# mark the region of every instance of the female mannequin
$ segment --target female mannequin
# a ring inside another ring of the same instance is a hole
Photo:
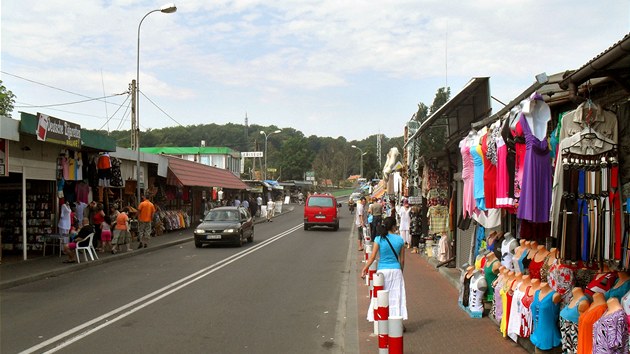
[[[607,310],[607,304],[604,295],[601,293],[593,293],[593,300],[590,306],[579,318],[578,325],[579,329],[578,336],[578,353],[593,353],[593,330],[595,324]]]
[[[470,283],[470,294],[469,307],[470,311],[475,312],[483,312],[484,309],[483,302],[484,295],[488,287],[485,278],[483,271],[479,270],[475,270],[471,278]]]
[[[548,278],[549,276],[550,270],[553,265],[557,260],[557,248],[552,248],[549,251],[541,268],[541,281],[548,282]]]
[[[615,283],[613,287],[605,293],[605,298],[607,299],[616,298],[619,302],[623,296],[630,291],[630,275],[626,272],[620,271],[617,272],[618,278]]]
[[[518,243],[517,241],[509,232],[504,234],[504,238],[501,245],[501,264],[513,270],[514,266],[513,260],[515,255],[516,247],[517,249]]]
[[[531,257],[531,262],[529,266],[529,272],[532,278],[541,279],[541,270],[544,263],[546,263],[546,258],[549,253],[543,245],[537,245],[536,250],[533,257]]]
[[[516,342],[518,337],[521,332],[521,317],[523,313],[522,299],[525,294],[525,292],[529,286],[530,280],[530,275],[521,275],[519,281],[514,284],[514,287],[511,304],[509,324],[508,327],[508,336]]]
[[[516,282],[516,273],[512,271],[508,272],[504,286],[500,292],[502,300],[502,306],[503,312],[502,319],[500,325],[500,330],[504,338],[507,336],[507,329],[509,325],[510,312],[511,308],[512,294],[511,288]],[[518,273],[519,275],[522,273]]]
[[[594,278],[590,281],[585,290],[585,294],[592,297],[594,293],[600,293],[604,294],[614,286],[618,276],[617,272],[612,272],[605,263],[602,272],[596,274]]]
[[[506,279],[507,275],[509,271],[506,267],[500,266],[498,271],[499,273],[497,278],[491,286],[493,287],[494,294],[492,301],[491,315],[497,323],[501,323],[502,313],[503,315],[502,303],[501,290]]]
[[[512,259],[513,266],[513,270],[517,272],[521,272],[524,270],[523,269],[520,262],[519,262],[523,254],[528,247],[526,245],[526,240],[522,238],[519,242],[519,246],[516,247],[514,251],[514,255]]]
[[[590,305],[590,301],[583,291],[581,287],[576,287],[572,290],[573,300],[560,311],[560,326],[562,349],[563,353],[574,353],[577,351],[578,335],[578,323],[580,315],[588,309]]]
[[[494,294],[494,289],[492,285],[496,280],[499,272],[499,268],[501,265],[498,259],[494,253],[490,252],[486,257],[486,262],[483,270],[486,282],[489,286],[486,296],[487,301],[492,301]]]
[[[513,294],[515,290],[519,287],[522,281],[523,275],[524,277],[523,273],[517,272],[514,277],[512,283],[511,287],[510,289],[512,294]]]
[[[460,303],[467,308],[468,306],[470,290],[470,281],[473,275],[474,267],[472,266],[467,266],[466,272],[462,273],[460,280],[461,284],[459,298]]]
[[[533,320],[532,316],[531,307],[534,299],[534,295],[540,287],[540,279],[531,279],[529,284],[521,301],[523,306],[521,313],[521,331],[519,337],[526,338],[530,337],[533,326]]]
[[[600,353],[626,353],[628,350],[629,333],[628,335],[628,324],[626,320],[626,316],[620,303],[616,297],[611,297],[607,302],[608,309],[594,325],[593,330],[593,352]]]
[[[531,262],[536,253],[538,244],[536,241],[526,241],[526,246],[529,248],[525,251],[527,251],[527,255],[525,257],[521,256],[521,264],[523,272],[529,272],[529,265]]]
[[[535,292],[533,302],[531,306],[533,322],[533,331],[530,338],[532,343],[539,349],[544,350],[549,350],[561,344],[561,335],[557,324],[560,310],[559,303],[561,299],[560,295],[556,292],[545,282],[541,282],[540,289]]]

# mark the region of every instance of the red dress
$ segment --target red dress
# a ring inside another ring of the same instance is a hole
[[[488,136],[491,134],[489,133],[482,137],[481,142],[481,149],[484,156],[485,157],[483,161],[484,167],[484,189],[486,208],[491,209],[497,208],[496,200],[497,192],[496,186],[497,172],[497,166],[493,164],[487,155],[488,151]]]

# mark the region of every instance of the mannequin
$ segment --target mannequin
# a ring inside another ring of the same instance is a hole
[[[504,238],[501,245],[501,264],[507,268],[514,269],[514,265],[513,260],[515,256],[516,249],[518,246],[518,242],[509,232],[504,234]]]
[[[608,299],[616,298],[619,302],[623,296],[630,291],[630,275],[626,272],[622,271],[618,271],[617,274],[618,277],[612,288],[605,293],[605,297],[608,301]]]
[[[546,137],[547,129],[547,123],[551,118],[551,114],[549,106],[545,102],[540,94],[535,93],[527,100],[523,101],[523,107],[522,111],[532,132],[533,135],[540,140],[542,140]]]
[[[484,308],[483,303],[483,296],[487,289],[487,284],[483,272],[479,270],[475,270],[471,278],[470,283],[470,294],[469,307],[470,311],[475,312],[483,312]]]
[[[534,278],[541,279],[541,270],[544,263],[546,263],[546,258],[549,253],[543,245],[537,245],[534,255],[531,260],[529,267],[529,272],[533,279]],[[541,280],[546,281],[546,278]],[[532,244],[536,242],[533,240]]]
[[[522,304],[522,300],[526,293],[527,288],[530,286],[530,275],[521,275],[520,281],[514,284],[515,286],[512,297],[509,323],[507,332],[509,337],[516,342],[522,331],[522,317],[526,315]]]
[[[611,297],[607,302],[608,309],[594,325],[593,330],[593,352],[600,353],[626,353],[628,349],[629,336],[628,331],[628,324],[626,320],[626,316],[620,303],[616,297]]]
[[[519,246],[516,247],[514,251],[514,255],[512,259],[513,267],[512,271],[513,270],[517,272],[521,272],[523,271],[522,264],[520,261],[522,257],[522,256],[528,248],[526,244],[526,240],[522,238],[519,242]]]
[[[581,287],[576,287],[572,290],[573,300],[560,311],[560,328],[562,344],[562,349],[563,353],[574,353],[577,351],[578,341],[578,324],[580,315],[588,309],[590,305],[590,299],[585,295]]]
[[[510,313],[512,296],[511,288],[515,282],[515,277],[516,275],[514,271],[508,271],[503,288],[500,291],[502,302],[502,308],[503,312],[501,321],[500,326],[500,330],[504,338],[507,336],[507,328],[509,324]]]
[[[517,272],[514,277],[512,281],[511,291],[512,293],[519,287],[523,277],[523,273]]]
[[[545,282],[540,282],[540,289],[536,291],[533,302],[531,306],[534,330],[530,337],[531,341],[538,349],[545,350],[549,350],[561,344],[561,336],[560,331],[557,325],[560,309],[559,303],[562,297],[556,292]]]
[[[527,293],[527,296],[529,296],[533,297],[536,291],[540,289],[540,287],[541,283],[539,279],[531,279],[530,284],[530,286]]]
[[[614,286],[618,276],[617,272],[612,272],[605,263],[601,272],[595,275],[595,277],[590,281],[585,290],[586,295],[588,295],[592,297],[594,293],[600,293],[604,294]]]
[[[499,268],[501,264],[494,253],[490,251],[490,253],[486,255],[486,262],[483,271],[486,282],[488,286],[488,290],[486,296],[486,301],[491,301],[494,297],[494,288],[492,285],[496,280],[498,276]]]
[[[473,274],[474,268],[473,266],[467,266],[466,272],[462,273],[461,280],[460,295],[460,299],[459,299],[463,306],[468,307],[469,303],[470,286],[470,282]]]

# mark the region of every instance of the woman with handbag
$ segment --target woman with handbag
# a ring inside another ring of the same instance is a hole
[[[400,316],[405,320],[407,319],[406,296],[405,285],[403,276],[404,262],[404,241],[401,236],[397,234],[396,221],[395,217],[388,217],[383,220],[381,225],[378,227],[371,254],[361,273],[362,279],[366,276],[369,268],[378,255],[379,257],[377,273],[382,273],[384,277],[384,290],[389,290],[389,316]],[[373,310],[371,301],[368,311],[368,320],[370,320]]]

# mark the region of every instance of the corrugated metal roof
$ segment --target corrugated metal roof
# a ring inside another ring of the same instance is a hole
[[[140,151],[153,154],[184,155],[212,154],[218,155],[232,155],[239,154],[239,152],[227,147],[141,147]]]
[[[171,156],[166,156],[169,162],[167,183],[172,185],[206,187],[219,187],[228,189],[245,190],[249,187],[228,170],[217,168]]]

